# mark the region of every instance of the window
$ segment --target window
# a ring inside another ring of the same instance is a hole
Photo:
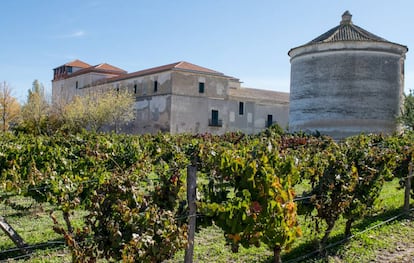
[[[211,113],[211,119],[209,121],[209,126],[222,127],[222,120],[219,119],[219,114],[218,110],[212,110]]]
[[[239,102],[239,115],[243,115],[244,113],[244,102]]]
[[[203,82],[199,82],[199,93],[204,93],[205,89],[205,83]]]
[[[267,115],[267,120],[266,127],[270,127],[273,123],[273,115]]]
[[[158,82],[156,79],[154,82],[154,92],[155,94],[158,90]]]
[[[136,95],[137,91],[137,84],[134,84],[134,92]]]
[[[78,85],[78,81],[76,81],[75,88],[78,89],[79,88]]]
[[[211,122],[213,126],[217,126],[218,124],[218,111],[216,110],[212,110],[212,114],[211,119],[212,121]]]

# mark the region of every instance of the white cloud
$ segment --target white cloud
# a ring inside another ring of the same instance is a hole
[[[81,31],[77,31],[73,33],[70,35],[68,36],[71,37],[81,37],[85,35],[85,31],[79,30]]]
[[[82,30],[78,30],[68,34],[62,35],[57,36],[57,38],[78,38],[82,37],[86,35],[86,32]]]

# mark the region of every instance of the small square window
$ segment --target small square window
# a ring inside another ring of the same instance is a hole
[[[205,83],[203,82],[199,82],[199,93],[204,93],[205,91]]]

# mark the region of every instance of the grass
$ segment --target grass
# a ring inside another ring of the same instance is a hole
[[[368,262],[375,259],[375,246],[382,241],[366,238],[365,237],[373,234],[372,232],[385,230],[388,225],[385,225],[362,234],[358,234],[366,229],[373,227],[384,221],[401,213],[401,208],[403,204],[403,191],[397,191],[398,179],[385,184],[383,188],[379,199],[372,213],[363,219],[356,222],[351,230],[355,237],[347,241],[341,242],[346,238],[343,233],[345,225],[345,220],[341,219],[337,222],[335,227],[332,232],[328,243],[332,244],[337,243],[339,244],[327,250],[327,254],[322,258],[316,253],[311,256],[300,261],[301,262],[329,262],[332,258],[336,258],[334,262]],[[285,253],[283,260],[293,260],[299,257],[313,252],[317,250],[317,242],[324,233],[313,233],[310,224],[306,228],[307,222],[305,218],[301,217],[299,219],[302,226],[304,234],[302,238],[297,241],[293,250],[289,253]],[[337,261],[349,252],[350,255],[355,255],[356,260],[354,261],[347,257],[345,261]],[[390,241],[384,241],[388,246]],[[414,234],[414,227],[410,232]],[[369,251],[373,251],[371,254]]]
[[[401,217],[388,223],[364,232],[363,231],[397,215],[401,214],[403,202],[403,190],[397,190],[398,181],[392,181],[385,184],[375,210],[367,217],[356,222],[352,230],[355,236],[351,239],[329,248],[323,258],[316,253],[297,262],[312,262],[316,263],[331,262],[401,262],[406,258],[414,259],[414,221],[412,216],[408,218]],[[232,253],[225,243],[223,232],[215,225],[201,229],[196,234],[194,257],[194,262],[253,262],[268,263],[272,261],[272,252],[264,245],[258,248],[254,247],[247,249],[241,247],[238,253]],[[24,239],[29,244],[41,244],[47,240],[62,241],[58,235],[52,231],[52,221],[49,217],[50,205],[40,207],[33,207],[26,212],[21,212],[13,210],[0,210],[1,214],[5,216],[9,222]],[[288,262],[315,251],[317,247],[316,240],[322,236],[313,231],[309,219],[302,216],[299,219],[302,226],[304,235],[298,239],[291,251],[283,253],[282,258],[283,262]],[[63,247],[59,246],[55,247],[51,246],[47,247],[40,246],[27,262],[70,262],[70,252]],[[0,233],[0,260],[18,255],[18,253],[5,253],[1,252],[15,246],[1,231]],[[343,233],[345,220],[340,220],[331,235],[329,243],[339,242],[344,239]],[[180,251],[170,260],[164,263],[174,263],[183,262],[184,256],[184,251]],[[296,189],[298,196],[309,187],[304,183]]]
[[[392,222],[381,227],[364,233],[356,237],[350,242],[336,249],[332,254],[327,257],[329,259],[336,259],[336,262],[368,262],[376,260],[379,262],[401,262],[398,256],[411,256],[412,260],[414,256],[414,250],[412,246],[405,246],[414,243],[414,222],[410,220],[404,219]]]
[[[14,205],[18,205],[19,209],[14,209],[4,204],[0,205],[0,213],[30,247],[34,254],[34,257],[30,258],[30,262],[66,262],[61,260],[66,257],[70,263],[70,254],[68,250],[64,248],[64,241],[61,235],[54,232],[53,227],[53,222],[50,216],[54,206],[46,204],[40,204],[30,198],[20,197],[15,197],[10,199]],[[25,259],[10,238],[4,232],[0,231],[0,261],[12,258],[21,258]],[[63,224],[63,220],[59,211],[56,211],[55,214],[59,222]],[[80,211],[73,216],[78,219],[86,212]],[[75,224],[80,222],[75,222]]]
[[[239,253],[232,253],[229,247],[226,246],[222,230],[215,225],[202,229],[196,234],[195,241],[193,262],[219,262],[223,263],[228,262],[264,262],[271,257],[271,253],[264,245],[258,248],[254,247],[247,249],[240,246]],[[174,263],[183,262],[184,256],[184,250],[174,256],[174,258],[165,262]]]

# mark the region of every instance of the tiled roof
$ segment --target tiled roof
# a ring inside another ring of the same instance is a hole
[[[82,66],[83,68],[69,75],[65,75],[64,78],[68,78],[84,74],[91,72],[103,73],[108,74],[113,74],[114,76],[96,81],[94,84],[108,83],[109,82],[132,78],[171,70],[175,70],[199,73],[203,73],[215,75],[238,80],[234,78],[229,76],[224,75],[223,73],[206,68],[188,62],[182,61],[178,62],[134,72],[128,74],[127,72],[121,69],[106,63],[99,64],[94,66],[91,66],[79,60],[73,61],[64,65],[78,67]]]
[[[152,74],[156,73],[175,69],[191,71],[196,72],[200,72],[213,74],[220,75],[224,75],[223,73],[219,72],[193,64],[183,61],[179,61],[181,62],[178,62],[161,66],[147,69],[131,73],[124,77],[132,77],[146,75]]]
[[[183,61],[179,62],[175,64],[174,68],[179,69],[202,72],[206,73],[210,73],[214,74],[223,75],[223,73],[219,72],[206,68],[193,64]]]
[[[69,75],[66,77],[68,78],[92,72],[107,74],[112,74],[118,76],[127,74],[127,71],[125,71],[119,68],[113,66],[106,63],[102,63],[104,64],[100,64],[93,66],[91,66],[87,68],[84,68]]]
[[[153,74],[166,71],[173,70],[185,71],[199,73],[204,73],[216,75],[228,78],[236,79],[235,78],[228,76],[224,75],[223,73],[206,68],[187,62],[183,61],[178,62],[160,66],[151,68],[123,75],[108,79],[102,81],[107,82],[108,82],[131,78],[136,77]]]
[[[347,10],[342,16],[342,20],[339,26],[335,27],[311,41],[307,44],[321,43],[341,41],[373,41],[388,42],[388,41],[365,30],[360,27],[353,24],[352,21],[352,15]]]
[[[75,60],[71,62],[65,64],[65,66],[69,66],[83,68],[87,68],[92,66],[80,60]]]
[[[102,64],[97,65],[92,68],[98,69],[110,71],[113,71],[122,73],[126,74],[128,72],[124,70],[119,68],[106,63],[102,63]]]
[[[178,63],[171,63],[173,64],[169,64],[161,66],[151,68],[133,72],[123,77],[127,78],[139,76],[147,75],[165,71],[173,69]]]

